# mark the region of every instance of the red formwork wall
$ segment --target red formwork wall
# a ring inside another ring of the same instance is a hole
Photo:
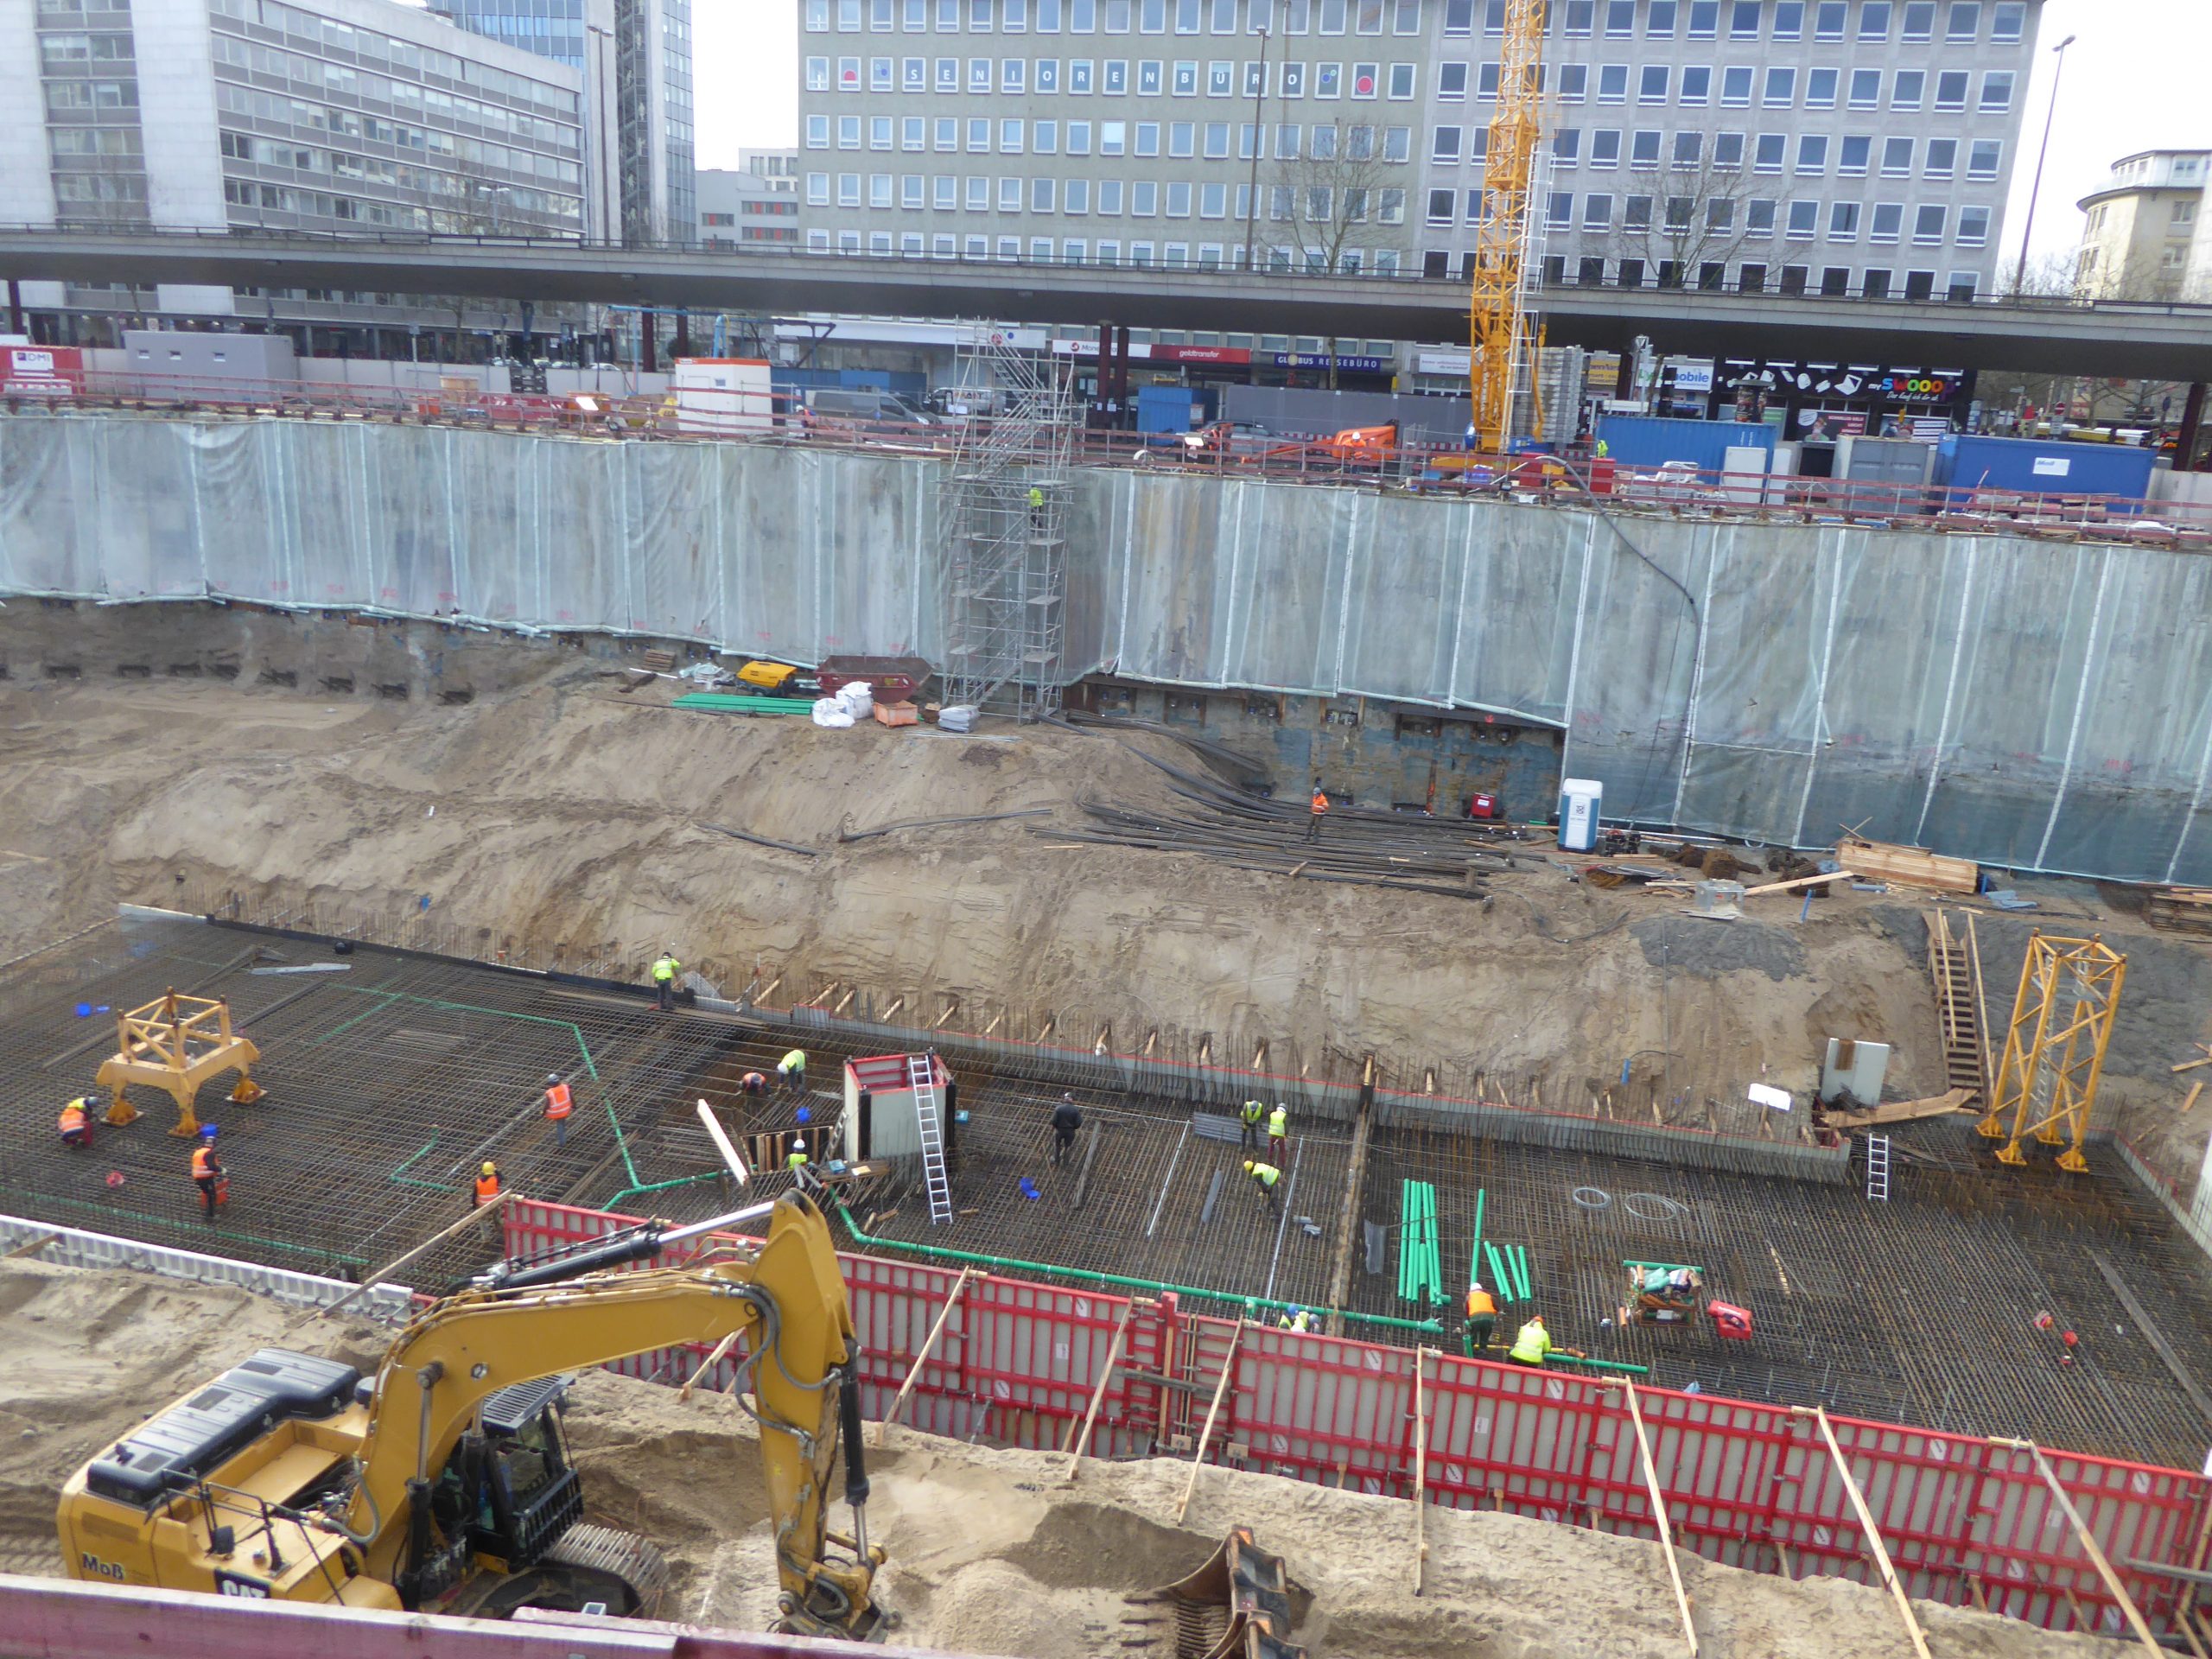
[[[1100,1457],[1186,1454],[1199,1433],[1223,1354],[1236,1342],[1235,1371],[1207,1452],[1208,1460],[1370,1493],[1413,1497],[1416,1484],[1415,1364],[1428,1428],[1421,1480],[1427,1500],[1446,1507],[1495,1509],[1643,1538],[1657,1536],[1626,1397],[1620,1382],[1250,1325],[1185,1313],[1174,1298],[1129,1299],[975,1273],[912,1389],[902,1420],[922,1430],[989,1444],[1057,1450],[1071,1440],[1090,1404],[1118,1326],[1128,1319],[1122,1354],[1103,1396],[1089,1449]],[[1835,1417],[1830,1423],[1904,1585],[1916,1598],[1999,1611],[2047,1629],[2121,1632],[2122,1613],[2025,1452],[1973,1437]],[[1789,1408],[1638,1386],[1637,1395],[1676,1542],[1706,1558],[1748,1569],[1875,1580],[1867,1545],[1815,1419]],[[2045,1450],[2057,1478],[2155,1630],[2171,1626],[2177,1585],[2122,1562],[2200,1568],[2212,1523],[2212,1482],[2187,1471]],[[842,1255],[861,1343],[864,1415],[885,1414],[960,1275],[957,1268]],[[518,1254],[604,1235],[632,1218],[518,1199],[506,1210],[507,1248]],[[704,1347],[626,1360],[613,1369],[637,1376],[690,1377]],[[737,1361],[727,1358],[702,1386],[728,1386]],[[709,1247],[701,1240],[670,1255],[682,1262]]]

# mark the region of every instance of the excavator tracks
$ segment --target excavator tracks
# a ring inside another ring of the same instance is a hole
[[[645,1619],[658,1617],[670,1580],[668,1561],[657,1546],[638,1535],[606,1527],[581,1523],[571,1526],[540,1560],[541,1569],[566,1570],[578,1577],[605,1576],[627,1586],[636,1599],[632,1615]]]

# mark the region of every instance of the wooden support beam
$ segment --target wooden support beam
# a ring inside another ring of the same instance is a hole
[[[1233,1329],[1229,1346],[1193,1457],[1192,1466],[1178,1510],[1177,1524],[1181,1525],[1189,1508],[1219,1412],[1233,1378],[1245,1325],[1240,1315]]]
[[[678,1401],[688,1400],[696,1387],[717,1363],[726,1357],[742,1333],[733,1332],[720,1341],[678,1390]]]
[[[1065,1483],[1073,1483],[1084,1455],[1105,1393],[1118,1363],[1128,1326],[1136,1304],[1133,1301],[1126,1306],[1115,1330],[1105,1362],[1078,1433],[1064,1449],[1070,1457],[1063,1478]]]
[[[1811,1409],[1852,1508],[1857,1516],[1882,1580],[1896,1604],[1917,1659],[1931,1659],[1926,1638],[1906,1592],[1897,1575],[1878,1529],[1826,1414],[1823,1406]],[[1793,1414],[1807,1414],[1804,1408],[1792,1408]]]
[[[933,1350],[974,1273],[972,1267],[962,1270],[914,1358],[888,1412],[877,1426],[874,1442],[879,1446],[903,1413],[907,1400],[918,1381],[922,1368]]]
[[[1357,1113],[1333,1245],[1326,1297],[1328,1313],[1324,1328],[1326,1335],[1339,1338],[1344,1334],[1344,1308],[1348,1299],[1356,1234],[1359,1231],[1360,1205],[1371,1128],[1371,1112],[1367,1094],[1363,1090]]]
[[[1634,1383],[1624,1380],[1623,1384],[1638,1447],[1639,1458],[1655,1521],[1681,1622],[1689,1654],[1694,1657],[1700,1652],[1700,1643],[1681,1573],[1665,1499]]]
[[[28,1257],[37,1255],[61,1236],[60,1231],[52,1231],[35,1237],[8,1250],[0,1260],[9,1260]]]
[[[1746,889],[1740,896],[1746,899],[1752,897],[1794,891],[1825,883],[1856,880],[1856,873],[1847,869],[1763,885]]]
[[[2038,1472],[2090,1560],[2120,1608],[2140,1644],[2153,1656],[2163,1651],[2132,1598],[2036,1443],[1992,1436],[1992,1443],[2013,1450],[2028,1452]]]
[[[2201,1080],[2193,1083],[2180,1109],[2180,1115],[2185,1116],[2194,1108],[2207,1085]]]

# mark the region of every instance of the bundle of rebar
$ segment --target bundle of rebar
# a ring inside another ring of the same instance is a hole
[[[1054,840],[1198,855],[1234,867],[1315,880],[1357,883],[1463,897],[1483,897],[1482,875],[1514,867],[1513,855],[1466,823],[1414,814],[1333,806],[1317,824],[1307,806],[1222,786],[1147,756],[1173,779],[1170,791],[1190,807],[1169,811],[1085,799],[1080,805],[1096,827],[1087,830],[1039,830]]]

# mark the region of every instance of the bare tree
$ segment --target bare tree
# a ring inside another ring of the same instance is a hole
[[[1727,268],[1751,239],[1751,192],[1738,152],[1732,162],[1717,156],[1712,144],[1700,142],[1694,154],[1681,147],[1663,161],[1642,162],[1627,173],[1615,216],[1610,247],[1617,259],[1638,261],[1662,288],[1716,288],[1726,283]],[[1704,135],[1690,132],[1677,135],[1677,143],[1704,140]]]
[[[2048,423],[2054,431],[2069,423],[2087,427],[2167,429],[2177,423],[2188,393],[2187,383],[1986,371],[1977,376],[1976,392],[1986,410],[2008,415],[2022,424]],[[2162,298],[2154,283],[2130,283],[2123,272],[2091,273],[2087,282],[2078,254],[2053,253],[2031,260],[2019,285],[2018,296],[2028,301],[2097,301]]]
[[[1311,273],[1358,274],[1372,253],[1388,249],[1402,256],[1406,246],[1406,169],[1384,161],[1377,129],[1370,124],[1337,123],[1309,128],[1306,147],[1297,155],[1278,156],[1266,188],[1269,233],[1294,243],[1289,257],[1270,257],[1276,270],[1293,264]],[[1328,336],[1328,385],[1337,387],[1337,335]]]

